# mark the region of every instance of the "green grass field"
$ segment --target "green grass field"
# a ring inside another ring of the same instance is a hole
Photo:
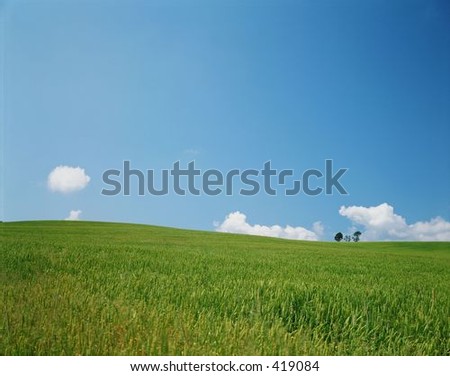
[[[2,274],[0,355],[331,355],[449,355],[450,347],[450,243],[334,243],[293,241],[250,236],[191,231],[140,225],[58,221],[0,223]]]

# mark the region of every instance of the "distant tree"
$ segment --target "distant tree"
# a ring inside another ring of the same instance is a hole
[[[350,235],[345,235],[344,237],[344,241],[349,242],[352,240]]]
[[[340,232],[339,232],[335,235],[334,239],[338,242],[340,242],[343,238],[343,234]]]
[[[353,235],[352,239],[353,239],[354,242],[358,242],[360,240],[360,236],[363,234],[359,231],[356,231]]]

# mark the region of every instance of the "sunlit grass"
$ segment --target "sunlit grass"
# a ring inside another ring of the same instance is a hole
[[[2,310],[0,349],[1,355],[167,355],[449,355],[450,345],[449,315],[450,309],[450,243],[334,243],[304,242],[236,235],[179,230],[151,226],[81,222],[23,222],[1,224]]]

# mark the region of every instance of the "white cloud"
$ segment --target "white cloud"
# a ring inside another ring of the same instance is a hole
[[[186,149],[185,148],[184,153],[191,156],[195,156],[200,154],[200,150],[193,148],[188,148],[190,149]]]
[[[54,192],[68,193],[84,189],[88,184],[90,180],[90,176],[86,175],[85,170],[79,167],[59,166],[52,170],[48,176],[47,184],[49,189]]]
[[[339,214],[350,219],[355,224],[364,226],[363,237],[364,240],[400,240],[423,241],[450,241],[450,223],[439,217],[423,222],[420,221],[412,224],[407,224],[406,219],[399,215],[394,213],[394,208],[386,202],[377,206],[372,207],[354,206],[347,207],[343,206],[339,209]]]
[[[220,232],[235,233],[283,238],[299,240],[318,240],[320,235],[323,233],[323,225],[319,222],[315,222],[313,226],[313,231],[307,229],[302,227],[294,227],[290,226],[282,227],[278,225],[267,226],[258,224],[252,225],[248,223],[246,215],[238,211],[228,214],[222,223],[214,223],[216,230]]]
[[[80,220],[80,216],[82,212],[81,210],[71,210],[69,216],[64,220]]]
[[[315,222],[314,222],[312,227],[312,231],[318,235],[319,237],[323,235],[324,233],[324,228],[323,224],[319,221]]]

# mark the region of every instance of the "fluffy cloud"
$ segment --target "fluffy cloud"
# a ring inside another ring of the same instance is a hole
[[[90,176],[86,175],[85,170],[79,167],[59,166],[52,170],[49,175],[47,182],[48,187],[52,192],[68,193],[84,189],[88,184],[90,180]]]
[[[319,221],[315,222],[314,222],[312,227],[312,231],[320,237],[324,234],[324,228],[323,224]]]
[[[82,212],[81,210],[71,210],[69,216],[64,220],[79,220]]]
[[[323,225],[319,222],[315,222],[313,226],[314,231],[308,230],[302,227],[294,227],[290,226],[282,227],[278,225],[268,226],[260,225],[258,224],[252,225],[248,223],[246,215],[238,211],[228,214],[223,222],[216,225],[216,231],[223,232],[256,235],[301,240],[318,240],[320,235],[323,233]]]
[[[347,207],[343,206],[339,209],[339,214],[349,219],[355,224],[364,226],[363,237],[364,240],[400,240],[423,241],[450,241],[450,223],[439,217],[430,220],[425,222],[418,222],[411,224],[407,224],[406,219],[395,213],[393,207],[386,203],[382,204],[374,207],[352,206]]]

